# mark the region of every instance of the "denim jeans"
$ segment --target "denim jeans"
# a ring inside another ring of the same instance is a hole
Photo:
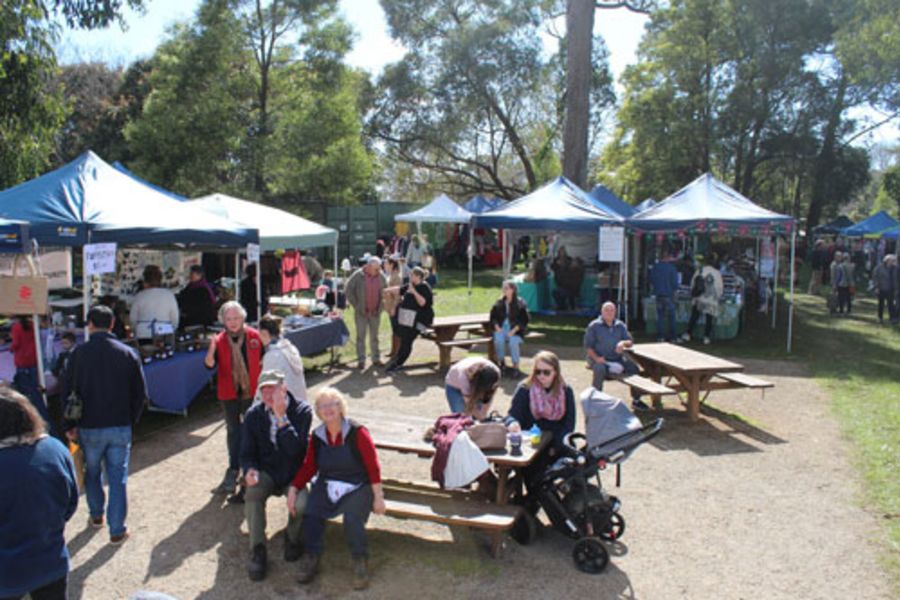
[[[49,426],[51,422],[48,410],[39,388],[38,371],[36,367],[17,367],[13,379],[13,384],[14,388],[28,399],[37,410],[40,415]]]
[[[506,352],[506,344],[508,341],[510,352],[510,356],[514,367],[518,367],[520,360],[520,346],[522,342],[522,338],[518,335],[509,335],[511,329],[508,318],[503,322],[502,331],[493,333],[494,346],[498,361],[502,364],[504,360]]]
[[[673,299],[667,296],[656,296],[657,330],[657,338],[662,339],[671,340],[675,340],[675,305]],[[664,322],[667,326],[667,330],[664,334],[663,327]]]
[[[463,413],[465,406],[465,399],[460,389],[450,385],[445,385],[445,392],[449,406],[452,413]]]
[[[109,501],[106,511],[109,530],[111,536],[123,534],[126,530],[125,520],[127,515],[127,494],[126,490],[132,433],[131,426],[102,428],[79,428],[79,436],[85,459],[85,486],[88,505],[91,517],[99,517],[104,515],[105,496],[101,480],[101,461],[105,466],[109,488]]]

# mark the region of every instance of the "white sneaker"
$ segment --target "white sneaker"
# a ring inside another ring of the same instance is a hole
[[[682,342],[686,342],[690,341],[691,338],[689,333],[683,333],[680,338],[680,339]]]
[[[711,341],[712,340],[708,337],[704,337],[703,342],[704,345],[710,345]]]

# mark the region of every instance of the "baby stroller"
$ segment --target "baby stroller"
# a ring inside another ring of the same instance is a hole
[[[604,570],[609,561],[609,554],[602,542],[618,540],[624,533],[625,521],[619,512],[621,501],[603,491],[599,472],[608,466],[620,463],[628,457],[633,450],[658,434],[665,420],[659,418],[649,424],[615,437],[597,445],[589,447],[584,433],[572,433],[566,436],[564,443],[568,455],[557,459],[542,476],[537,491],[537,504],[545,511],[554,527],[561,532],[576,540],[573,552],[573,558],[578,569],[586,573],[597,574]]]

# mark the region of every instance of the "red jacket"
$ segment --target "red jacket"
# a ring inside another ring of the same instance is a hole
[[[227,330],[217,334],[215,339],[216,345],[216,360],[218,368],[217,379],[217,398],[224,401],[237,399],[232,376],[232,369],[231,344],[227,337]],[[262,342],[257,331],[251,327],[245,326],[246,359],[250,385],[249,396],[252,400],[255,396],[257,384],[261,369]]]
[[[35,340],[35,335],[32,329],[26,331],[18,320],[13,323],[11,330],[12,343],[10,347],[13,354],[15,368],[22,368],[37,367],[37,362]]]

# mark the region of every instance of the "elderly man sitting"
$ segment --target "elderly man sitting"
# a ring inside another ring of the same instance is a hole
[[[639,373],[639,368],[624,355],[624,350],[632,346],[632,338],[624,322],[616,318],[616,304],[606,301],[601,308],[601,316],[589,324],[584,336],[584,343],[593,375],[592,386],[598,390],[602,390],[604,381],[608,376],[615,377],[631,375]],[[649,408],[640,398],[640,393],[632,389],[632,406],[634,410],[645,410]]]
[[[240,461],[246,486],[245,501],[245,515],[249,531],[251,553],[248,569],[249,578],[254,581],[262,580],[266,575],[267,557],[265,541],[266,522],[265,503],[270,496],[284,494],[294,475],[302,464],[306,454],[313,411],[305,401],[296,399],[287,391],[284,374],[277,370],[267,370],[260,375],[258,384],[262,401],[254,404],[247,412],[244,419]],[[289,517],[284,554],[285,562],[297,561],[302,553],[300,525],[307,496],[304,489],[296,498],[297,511]]]

